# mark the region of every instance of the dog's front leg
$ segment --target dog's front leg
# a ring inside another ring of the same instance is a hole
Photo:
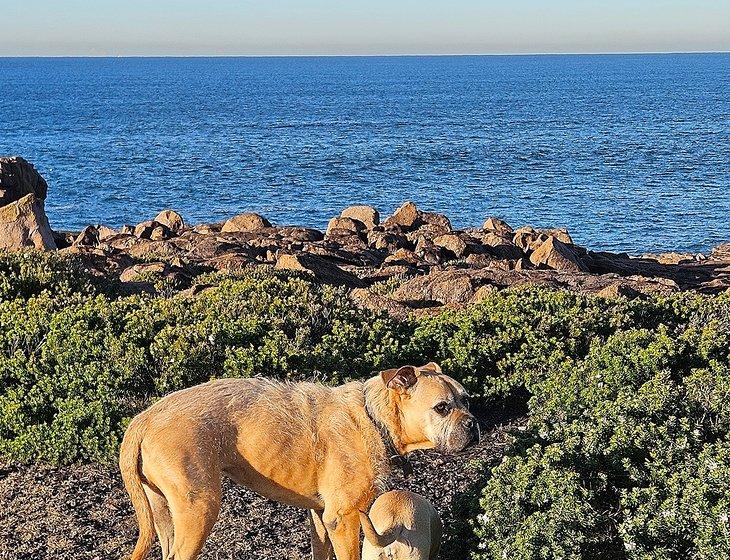
[[[334,556],[331,542],[324,524],[322,520],[322,511],[310,510],[310,515],[309,517],[311,533],[312,560],[333,560]]]
[[[342,513],[338,512],[332,513],[326,507],[322,518],[328,534],[333,546],[336,560],[361,560],[360,547],[360,519],[358,510]]]

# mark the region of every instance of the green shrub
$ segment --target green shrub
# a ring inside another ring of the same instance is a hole
[[[0,251],[0,301],[10,300],[18,297],[27,298],[41,293],[45,291],[59,297],[74,293],[94,293],[94,283],[92,277],[84,272],[80,262],[72,257],[61,256],[55,253],[47,253],[30,251],[10,252]]]
[[[516,435],[508,458],[494,470],[483,492],[480,513],[474,520],[475,533],[480,539],[474,559],[599,559],[710,559],[730,556],[730,525],[728,518],[730,499],[730,459],[728,437],[730,374],[727,319],[730,302],[727,297],[703,298],[696,297],[654,301],[662,323],[651,329],[627,328],[593,342],[584,358],[574,356],[562,363],[552,363],[537,374],[523,378],[531,394],[528,430]],[[640,304],[644,324],[652,322],[645,301]]]
[[[356,308],[343,290],[319,286],[300,278],[254,272],[233,278],[217,278],[217,284],[196,297],[157,298],[136,296],[116,299],[74,293],[60,301],[47,292],[28,298],[0,302],[0,455],[6,459],[63,463],[80,460],[102,461],[114,459],[127,419],[163,394],[218,377],[259,375],[283,379],[315,378],[330,384],[363,377],[398,361],[406,331],[392,320]]]

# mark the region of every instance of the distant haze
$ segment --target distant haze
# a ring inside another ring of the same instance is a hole
[[[2,5],[2,32],[0,36],[0,56],[149,55],[266,55],[471,54],[508,53],[730,51],[730,0],[516,0],[494,1],[462,0],[329,0],[216,0],[211,1],[133,0],[63,0],[3,0]]]

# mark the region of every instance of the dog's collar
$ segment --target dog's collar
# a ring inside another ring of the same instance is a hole
[[[409,477],[413,473],[413,469],[409,460],[398,452],[392,436],[386,426],[376,420],[372,415],[366,404],[365,409],[367,416],[379,434],[384,445],[389,464],[392,469],[400,469],[405,477]]]

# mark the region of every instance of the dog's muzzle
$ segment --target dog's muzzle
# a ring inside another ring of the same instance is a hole
[[[468,433],[468,440],[465,449],[472,446],[477,445],[480,441],[480,430],[479,425],[476,419],[472,415],[464,420],[464,425]]]
[[[480,431],[478,423],[473,416],[467,416],[454,427],[448,440],[441,450],[448,454],[460,453],[478,444],[480,440]]]

